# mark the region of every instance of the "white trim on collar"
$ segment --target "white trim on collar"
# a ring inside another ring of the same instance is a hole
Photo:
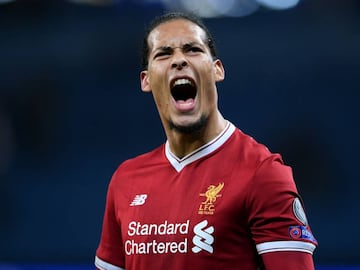
[[[228,121],[226,126],[222,132],[216,137],[212,140],[206,144],[197,149],[191,153],[180,159],[173,154],[170,149],[169,143],[170,142],[166,141],[165,148],[165,154],[170,164],[174,167],[177,172],[180,172],[184,167],[193,162],[207,155],[216,150],[226,142],[234,132],[236,128],[232,123]]]

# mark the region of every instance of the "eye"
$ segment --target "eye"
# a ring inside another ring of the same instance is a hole
[[[194,55],[194,56],[198,55],[198,54],[203,52],[203,49],[201,47],[197,46],[190,46],[186,48],[184,48],[185,53],[189,55]]]
[[[162,51],[160,52],[159,52],[154,55],[154,59],[157,58],[163,58],[170,55],[170,52],[166,51]]]
[[[173,53],[173,49],[170,47],[162,47],[157,50],[156,50],[154,55],[154,59],[159,59],[157,58],[164,59],[165,59]]]
[[[191,51],[198,52],[202,51],[202,49],[198,47],[193,47],[192,46]]]
[[[189,47],[187,51],[190,52],[202,52],[203,51],[200,47],[192,46],[193,47]]]

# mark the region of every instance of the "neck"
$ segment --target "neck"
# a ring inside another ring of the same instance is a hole
[[[168,128],[166,132],[167,138],[171,152],[175,155],[180,159],[206,144],[212,140],[216,137],[225,129],[227,122],[219,113],[219,117],[214,121],[210,121],[200,130],[189,133],[185,133],[177,130]]]

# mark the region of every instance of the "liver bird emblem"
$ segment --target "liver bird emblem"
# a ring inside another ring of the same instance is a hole
[[[205,200],[204,204],[213,204],[216,200],[218,196],[219,198],[221,195],[219,193],[222,189],[224,187],[224,183],[220,183],[216,186],[214,185],[210,185],[205,193],[199,194],[202,196],[206,196],[206,202]]]

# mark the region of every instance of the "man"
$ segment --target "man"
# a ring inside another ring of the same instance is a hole
[[[287,270],[314,269],[312,255],[317,243],[310,230],[292,175],[291,169],[283,164],[280,155],[270,153],[268,149],[243,133],[223,117],[219,111],[216,84],[225,78],[223,65],[216,55],[214,43],[209,31],[195,16],[179,13],[169,13],[155,19],[144,38],[143,70],[140,74],[141,87],[143,91],[152,93],[167,137],[165,144],[150,152],[124,162],[115,172],[109,186],[101,240],[96,253],[95,265],[100,270],[183,269],[236,269],[247,270],[254,269]]]

